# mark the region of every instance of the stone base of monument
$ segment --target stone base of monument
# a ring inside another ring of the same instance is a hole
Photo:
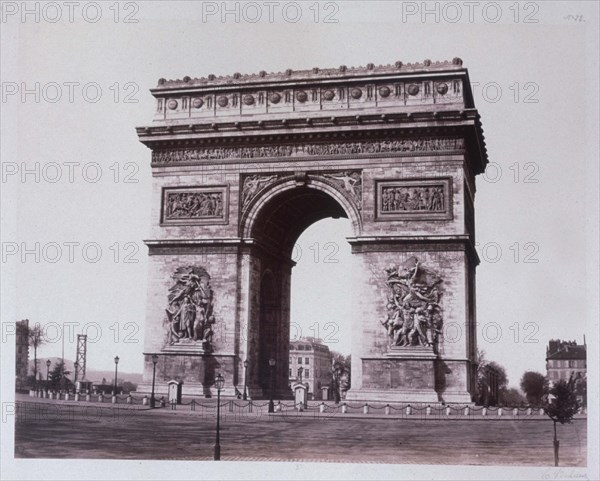
[[[224,396],[235,396],[235,356],[231,354],[221,354],[209,353],[200,345],[193,346],[167,346],[157,353],[158,361],[156,365],[155,394],[166,397],[168,393],[168,382],[174,380],[182,382],[182,397],[216,397],[217,393],[214,383],[216,375],[220,373],[225,379],[224,389],[220,392]],[[145,353],[144,380],[138,386],[137,393],[149,394],[152,389],[152,378],[153,368],[152,353]]]
[[[467,390],[457,386],[457,389],[446,389],[440,380],[444,378],[444,369],[432,347],[420,346],[400,347],[394,346],[389,348],[388,352],[380,356],[362,357],[362,385],[350,389],[345,396],[348,401],[368,401],[430,403],[471,403],[471,397]]]

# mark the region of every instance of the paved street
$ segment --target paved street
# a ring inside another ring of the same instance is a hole
[[[268,416],[263,411],[242,415],[225,410],[222,422],[221,440],[223,460],[319,461],[418,464],[456,464],[553,465],[552,436],[552,422],[543,420],[427,420],[347,418],[317,418],[307,415],[279,414]],[[20,401],[15,422],[15,454],[17,458],[183,459],[212,459],[215,433],[215,418],[212,412],[171,411],[164,409],[150,410],[138,407],[127,409],[108,406],[43,404]],[[572,425],[559,426],[561,466],[586,466],[586,419],[576,419]]]

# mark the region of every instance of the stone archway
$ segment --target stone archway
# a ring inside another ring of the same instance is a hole
[[[253,368],[247,381],[253,396],[266,396],[269,391],[270,379],[269,358],[275,359],[275,389],[279,396],[289,395],[288,389],[291,283],[292,269],[294,264],[291,258],[293,246],[304,230],[317,221],[327,218],[350,218],[356,235],[360,233],[360,217],[350,198],[346,198],[344,192],[316,174],[303,173],[271,180],[265,184],[248,205],[242,217],[240,228],[244,240],[256,247],[248,254],[250,269],[258,272],[257,277],[248,286],[248,292],[258,292],[258,304],[253,310],[258,312],[257,319],[248,319],[249,351],[258,353],[250,361]]]
[[[225,395],[233,395],[247,385],[253,397],[266,396],[267,360],[274,355],[277,394],[285,395],[288,377],[291,253],[295,240],[310,224],[327,217],[348,217],[354,229],[349,240],[353,256],[352,292],[346,301],[353,303],[352,384],[348,399],[423,402],[469,402],[475,389],[476,359],[475,269],[479,261],[475,249],[475,177],[483,172],[488,161],[479,114],[475,108],[467,71],[458,58],[451,61],[330,69],[161,81],[152,92],[157,104],[153,123],[137,129],[140,141],[152,149],[153,201],[149,256],[149,279],[144,351],[145,371],[140,391],[150,391],[154,354],[157,358],[157,391],[165,393],[169,379],[184,380],[184,394],[212,395],[215,373],[225,376]]]

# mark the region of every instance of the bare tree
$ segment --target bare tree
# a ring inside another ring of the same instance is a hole
[[[39,323],[32,328],[29,328],[28,336],[30,345],[34,351],[34,364],[33,368],[34,382],[34,388],[36,387],[38,375],[37,349],[46,342],[43,336],[43,330]]]

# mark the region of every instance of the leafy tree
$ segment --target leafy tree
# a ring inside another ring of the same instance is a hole
[[[554,422],[554,438],[553,442],[554,446],[555,466],[558,466],[559,460],[559,442],[557,436],[556,425],[558,421],[561,424],[570,424],[572,419],[579,409],[579,403],[575,391],[573,377],[568,382],[563,379],[556,381],[545,397],[544,410],[546,414]]]
[[[45,341],[43,334],[43,330],[39,323],[32,328],[29,328],[28,331],[29,345],[33,348],[34,352],[34,364],[33,369],[34,389],[36,385],[36,381],[38,377],[38,369],[37,350]]]
[[[72,383],[67,377],[72,372],[65,370],[65,363],[61,360],[55,364],[50,373],[50,380],[49,378],[50,385],[54,390],[58,390],[64,387],[68,389]]]
[[[351,355],[347,356],[332,350],[333,361],[332,370],[332,389],[334,400],[336,403],[340,401],[341,393],[350,389],[351,381]]]
[[[505,369],[500,365],[493,361],[487,361],[485,358],[485,352],[481,350],[477,350],[477,358],[478,365],[477,369],[476,402],[480,405],[494,405],[506,396],[508,380]],[[493,377],[495,386],[490,383],[491,377]]]
[[[526,396],[528,404],[537,405],[537,406],[541,405],[546,388],[546,381],[545,376],[540,373],[533,371],[526,371],[523,375],[520,382],[520,386]]]
[[[526,398],[520,393],[518,389],[514,388],[508,388],[510,389],[505,389],[499,393],[499,401],[501,405],[514,407],[522,405],[526,403]]]
[[[122,390],[127,393],[134,391],[137,389],[137,384],[133,383],[129,381],[123,381],[122,384]]]

